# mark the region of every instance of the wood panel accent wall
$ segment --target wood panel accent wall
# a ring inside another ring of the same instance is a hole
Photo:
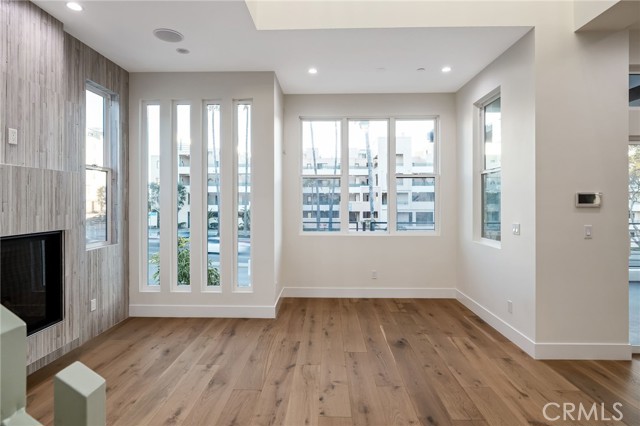
[[[34,371],[128,317],[128,284],[127,187],[128,165],[126,157],[128,145],[128,72],[64,32],[62,24],[33,4],[26,1],[0,0],[0,137],[0,236],[59,230],[65,230],[65,321],[29,337],[29,372]],[[85,84],[88,79],[118,94],[119,139],[118,164],[114,168],[115,188],[113,212],[114,216],[115,243],[109,246],[87,251],[85,245],[84,133]],[[18,128],[18,146],[7,145],[7,127]],[[97,310],[90,313],[90,301],[97,298]]]

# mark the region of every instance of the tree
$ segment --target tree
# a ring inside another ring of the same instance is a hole
[[[157,212],[159,219],[160,203],[160,187],[159,183],[155,182],[151,182],[148,186],[148,212]],[[181,210],[184,206],[187,197],[186,188],[184,184],[178,182],[177,191],[177,204],[178,210]]]
[[[106,186],[102,186],[97,189],[96,193],[96,197],[99,207],[99,213],[104,214],[106,211],[105,207],[106,207]]]
[[[370,210],[370,217],[373,222],[375,210],[374,201],[374,187],[373,162],[370,144],[369,135],[369,123],[364,121],[360,123],[361,128],[363,128],[365,132],[366,156],[368,175],[369,204]],[[373,226],[372,224],[371,230],[373,230]]]
[[[190,281],[190,255],[189,238],[182,237],[178,237],[177,252],[177,277],[178,285],[189,285]],[[207,267],[207,286],[220,286],[220,275],[218,270],[213,264],[212,260],[208,258]],[[160,253],[155,253],[149,258],[149,262],[157,266],[156,270],[153,275],[153,279],[157,282],[159,282],[160,272]]]

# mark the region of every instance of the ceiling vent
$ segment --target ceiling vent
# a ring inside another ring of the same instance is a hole
[[[159,39],[166,42],[171,42],[173,43],[182,41],[185,37],[177,31],[170,29],[162,28],[158,28],[153,31],[154,35]]]

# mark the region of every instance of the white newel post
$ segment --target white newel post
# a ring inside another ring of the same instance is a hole
[[[19,318],[5,307],[0,305],[0,421],[2,426],[40,426],[42,425],[26,413],[26,363],[27,359],[26,324]]]
[[[54,379],[54,426],[106,426],[106,383],[105,379],[80,362],[75,362],[58,373]]]

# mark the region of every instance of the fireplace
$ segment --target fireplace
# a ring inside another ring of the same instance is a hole
[[[63,320],[63,231],[52,232],[4,237],[0,238],[0,282],[1,304],[19,316],[27,325],[27,335],[32,334]]]

